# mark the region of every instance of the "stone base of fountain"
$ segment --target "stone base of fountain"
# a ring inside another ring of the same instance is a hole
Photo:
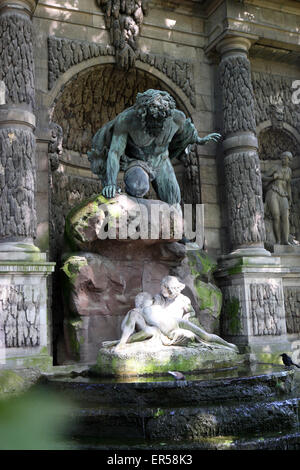
[[[196,374],[185,374],[186,380],[176,381],[168,374],[157,377],[102,378],[91,376],[91,370],[84,373],[73,373],[71,377],[54,375],[43,385],[72,403],[74,420],[71,432],[72,439],[65,445],[64,449],[132,451],[150,450],[162,452],[171,450],[185,452],[194,450],[300,450],[300,436],[298,418],[300,401],[299,396],[298,371],[268,364],[254,364],[250,366],[244,365],[228,369],[211,370]]]
[[[137,343],[127,344],[123,349],[117,350],[115,347],[111,348],[101,348],[98,355],[96,364],[93,368],[94,372],[102,376],[127,376],[156,375],[172,371],[188,372],[190,373],[201,370],[209,370],[235,366],[243,361],[244,356],[238,354],[232,350],[222,347],[201,344],[191,347],[169,346],[157,345],[151,340],[143,341],[143,349],[137,341]]]

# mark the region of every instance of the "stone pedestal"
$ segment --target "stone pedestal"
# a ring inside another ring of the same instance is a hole
[[[54,263],[47,262],[45,256],[37,250],[30,252],[20,252],[19,257],[13,252],[0,252],[0,367],[9,368],[17,368],[36,367],[45,371],[52,363],[48,334],[47,301],[47,291],[46,278],[54,269]]]
[[[291,349],[287,336],[284,295],[284,290],[282,278],[282,267],[280,257],[260,257],[256,256],[221,260],[216,276],[223,293],[223,307],[221,323],[221,333],[225,339],[238,345],[243,352],[248,352],[250,360],[263,362],[282,363],[279,354],[285,352],[289,353]]]
[[[156,346],[152,340],[143,341],[143,346],[139,343],[127,344],[123,350],[115,351],[115,348],[109,349],[102,348],[99,352],[96,365],[93,367],[94,372],[102,376],[130,376],[149,375],[153,376],[171,371],[177,371],[190,373],[205,370],[218,369],[236,366],[245,358],[235,352],[228,349],[201,345],[196,347]]]
[[[300,246],[290,246],[274,245],[274,255],[280,256],[280,261],[282,272],[282,277],[284,297],[285,314],[287,335],[290,345],[293,362],[300,364],[300,341],[299,337],[300,331]]]

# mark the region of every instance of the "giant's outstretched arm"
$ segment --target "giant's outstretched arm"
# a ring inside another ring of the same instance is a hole
[[[117,178],[120,166],[119,162],[121,157],[125,151],[126,146],[127,142],[127,133],[122,131],[121,126],[116,125],[114,129],[114,133],[111,142],[110,149],[108,153],[107,161],[106,176],[106,184],[103,189],[102,192],[103,195],[108,198],[113,198],[116,193]]]
[[[212,141],[217,143],[221,138],[222,137],[221,134],[217,133],[213,133],[209,134],[203,138],[201,138],[198,136],[196,143],[202,145],[204,145]]]

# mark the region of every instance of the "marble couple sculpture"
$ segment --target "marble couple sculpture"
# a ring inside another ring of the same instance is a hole
[[[174,276],[165,276],[161,282],[161,290],[159,294],[153,296],[149,293],[143,292],[137,295],[135,299],[135,308],[129,311],[126,315],[121,326],[122,334],[119,341],[109,341],[103,342],[103,347],[110,347],[115,346],[115,350],[119,350],[127,346],[125,344],[152,339],[152,343],[158,346],[187,346],[192,343],[209,344],[237,352],[238,350],[237,346],[227,342],[215,334],[211,334],[207,332],[199,325],[193,308],[190,299],[181,293],[185,286]]]
[[[136,197],[142,197],[149,191],[149,181],[151,182],[159,199],[172,205],[180,203],[181,198],[180,190],[171,161],[182,154],[189,144],[197,143],[202,145],[211,141],[216,142],[221,138],[220,134],[212,133],[203,138],[199,137],[197,131],[191,121],[180,111],[176,107],[175,100],[165,91],[149,89],[143,93],[138,93],[135,105],[125,110],[97,131],[92,142],[92,148],[88,155],[92,172],[98,175],[103,185],[102,194],[108,198],[113,198],[117,191],[117,177],[120,170],[125,171],[124,178],[127,193]]]

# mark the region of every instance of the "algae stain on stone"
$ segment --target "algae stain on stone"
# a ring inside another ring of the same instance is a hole
[[[0,372],[0,398],[7,397],[6,393],[7,394],[13,393],[21,391],[24,387],[25,382],[23,378],[19,375],[13,371],[7,370],[3,370],[1,371]]]
[[[201,310],[207,309],[211,314],[215,314],[220,311],[222,303],[222,292],[215,286],[210,283],[205,283],[202,281],[195,279],[194,282],[194,286],[196,290],[199,300],[199,306]]]
[[[234,335],[236,335],[240,332],[241,328],[240,311],[240,304],[238,299],[234,297],[233,298],[226,302],[225,308],[226,316],[226,317],[228,321],[229,328],[229,332]]]
[[[74,282],[77,276],[77,275],[83,266],[87,266],[88,264],[87,259],[79,256],[74,255],[70,257],[69,257],[65,263],[63,264],[62,268],[61,268],[66,275],[72,283]]]

